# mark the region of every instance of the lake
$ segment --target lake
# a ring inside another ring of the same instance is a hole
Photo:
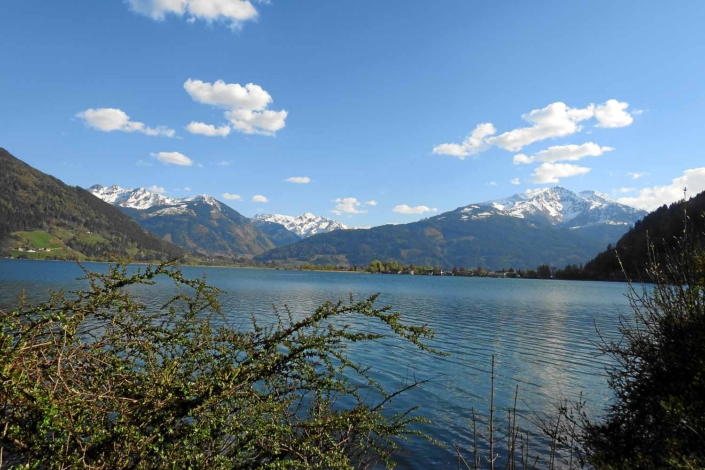
[[[470,423],[471,407],[486,417],[489,408],[491,356],[496,355],[496,410],[504,410],[512,403],[515,387],[519,386],[519,413],[530,418],[543,412],[550,412],[561,397],[576,400],[582,392],[592,413],[599,414],[610,400],[605,373],[608,359],[597,354],[597,328],[611,338],[616,334],[620,314],[629,315],[630,309],[625,295],[627,284],[615,283],[449,277],[404,276],[193,267],[184,267],[186,277],[200,277],[205,271],[209,283],[225,291],[220,298],[228,318],[248,324],[250,312],[263,321],[272,321],[272,305],[289,305],[295,315],[304,315],[326,300],[347,299],[351,292],[359,300],[380,291],[379,305],[390,305],[402,313],[405,323],[427,324],[437,333],[430,345],[451,355],[447,357],[430,356],[397,341],[382,340],[351,351],[352,358],[373,366],[373,376],[390,390],[414,378],[432,379],[430,383],[401,396],[388,411],[398,411],[421,403],[419,414],[434,422],[421,428],[440,441],[469,449],[471,436]],[[9,260],[0,260],[0,309],[7,310],[17,305],[16,297],[25,289],[31,302],[47,298],[47,289],[75,290],[82,284],[74,279],[83,273],[74,263]],[[441,449],[425,441],[414,441],[410,455],[399,456],[400,468],[454,468],[456,464],[454,448]],[[145,304],[156,305],[170,294],[170,286],[160,284],[155,287],[141,287],[134,292]],[[105,264],[85,263],[88,270],[105,271]],[[498,411],[505,422],[507,412]]]

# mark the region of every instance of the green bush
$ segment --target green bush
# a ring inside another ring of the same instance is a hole
[[[654,247],[650,246],[651,260],[647,273],[653,283],[640,289],[631,284],[629,297],[634,317],[622,319],[620,341],[605,341],[601,350],[613,358],[616,364],[609,372],[609,383],[616,397],[604,421],[585,424],[582,440],[589,462],[598,468],[628,469],[637,468],[705,468],[705,289],[705,257],[697,245],[684,237],[678,247],[659,262]]]
[[[216,300],[219,291],[200,280],[186,280],[175,266],[167,264],[130,271],[123,265],[112,266],[107,274],[85,273],[91,288],[73,294],[53,293],[47,302],[33,307],[23,301],[20,308],[0,316],[0,443],[4,458],[32,468],[172,468],[359,468],[378,463],[394,466],[390,459],[402,440],[420,434],[409,426],[423,420],[412,413],[390,414],[383,409],[395,396],[419,384],[414,382],[390,394],[369,377],[366,368],[348,359],[344,348],[351,342],[378,340],[382,334],[357,331],[342,322],[350,316],[364,316],[381,324],[382,329],[433,353],[422,341],[433,336],[427,327],[402,325],[399,314],[374,307],[376,295],[362,302],[326,303],[302,320],[295,320],[290,312],[276,313],[276,324],[262,327],[254,319],[248,332],[229,325]],[[180,291],[159,310],[149,309],[132,298],[128,287],[154,283],[159,276],[171,278]],[[378,391],[375,403],[363,398],[362,386],[367,398],[371,387]]]

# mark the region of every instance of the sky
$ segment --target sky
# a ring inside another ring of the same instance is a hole
[[[247,216],[265,213],[296,215],[306,212],[332,217],[354,227],[408,222],[466,205],[557,184],[573,191],[596,190],[624,203],[649,210],[679,199],[685,186],[691,195],[705,189],[705,27],[705,1],[625,1],[390,1],[106,0],[25,0],[0,4],[0,146],[27,163],[70,184],[88,188],[93,184],[144,187],[175,197],[208,193]]]

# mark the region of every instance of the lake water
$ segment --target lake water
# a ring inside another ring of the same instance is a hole
[[[415,378],[433,381],[400,397],[389,411],[405,409],[415,404],[421,404],[420,414],[434,422],[421,428],[440,441],[469,449],[471,436],[469,424],[472,406],[486,417],[489,408],[491,356],[496,355],[496,408],[503,411],[513,400],[515,386],[519,386],[519,413],[530,418],[543,412],[550,412],[561,397],[576,400],[581,393],[594,414],[603,410],[610,398],[604,371],[609,359],[597,355],[597,327],[608,336],[615,336],[620,314],[629,315],[625,284],[615,283],[419,276],[400,276],[241,269],[187,267],[182,269],[187,277],[199,277],[206,271],[209,283],[225,291],[221,298],[223,309],[231,320],[247,323],[250,313],[266,322],[272,320],[272,305],[289,305],[295,315],[304,315],[326,300],[347,299],[351,292],[358,299],[380,292],[379,305],[392,305],[407,323],[428,324],[436,333],[436,339],[429,344],[451,355],[447,357],[428,356],[399,341],[384,340],[351,351],[353,358],[373,366],[373,376],[390,390]],[[16,305],[16,296],[25,289],[31,302],[46,299],[48,288],[74,290],[82,284],[74,279],[83,273],[73,263],[6,260],[0,260],[0,309],[6,310]],[[400,468],[456,468],[454,448],[442,449],[424,441],[414,441],[409,455],[399,456]],[[169,287],[158,284],[156,296],[153,287],[137,289],[136,295],[153,306],[168,296]],[[89,270],[104,271],[106,265],[87,263]]]

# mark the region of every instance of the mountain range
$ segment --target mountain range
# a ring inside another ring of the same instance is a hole
[[[387,225],[359,231],[339,231],[316,235],[289,246],[279,247],[254,258],[261,261],[298,262],[344,265],[366,265],[375,259],[386,261],[392,259],[408,264],[501,268],[511,266],[521,268],[532,267],[543,264],[561,265],[584,262],[599,253],[609,241],[615,240],[647,213],[612,201],[605,195],[592,191],[575,193],[559,186],[515,195],[508,198],[467,205],[431,218],[403,225]]]
[[[347,225],[326,217],[307,213],[297,216],[274,214],[258,215],[250,219],[209,195],[174,198],[147,190],[95,185],[86,190],[70,187],[16,159],[3,150],[0,196],[0,249],[29,243],[24,232],[38,230],[59,238],[66,248],[92,256],[107,248],[148,257],[173,255],[187,251],[201,257],[248,258],[291,266],[301,263],[348,265],[365,265],[376,259],[428,265],[499,268],[512,266],[516,268],[534,267],[538,264],[560,265],[585,262],[618,239],[647,213],[618,203],[595,191],[573,192],[559,186],[516,194],[510,197],[466,205],[430,218],[406,224],[381,226],[363,230],[352,230]]]
[[[183,198],[174,198],[151,192],[143,188],[134,189],[115,186],[106,187],[94,184],[89,190],[91,194],[117,207],[131,217],[143,227],[163,239],[205,256],[246,257],[263,253],[277,246],[246,217],[207,194]]]

